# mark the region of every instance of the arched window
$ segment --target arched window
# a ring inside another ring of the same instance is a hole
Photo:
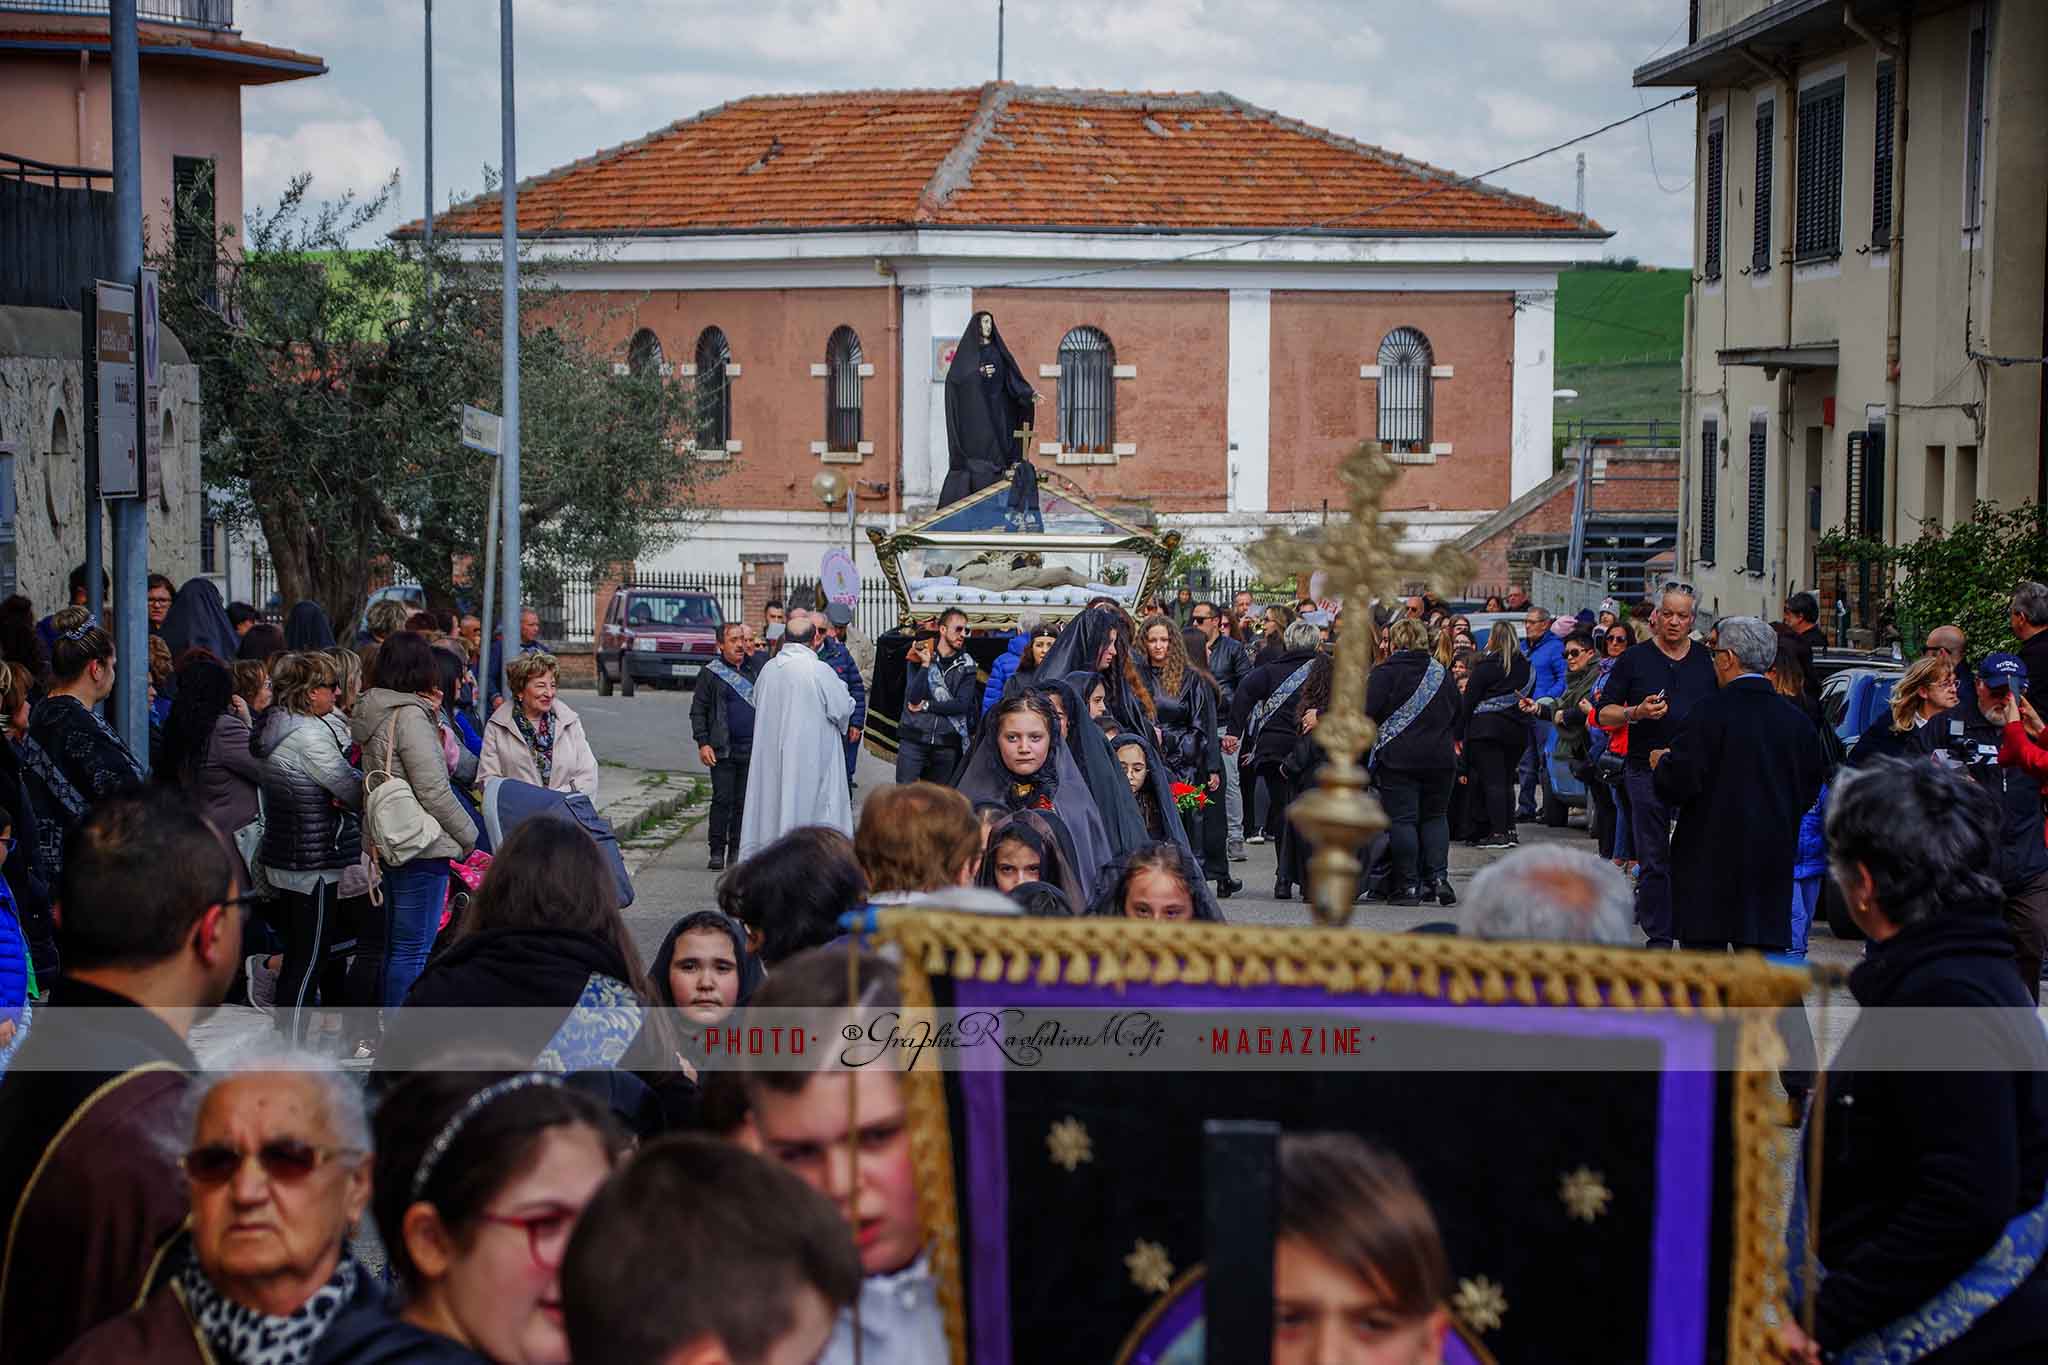
[[[642,328],[635,332],[628,345],[627,364],[632,374],[648,378],[658,375],[664,358],[660,341],[651,329]]]
[[[1105,333],[1093,327],[1081,326],[1068,332],[1059,345],[1058,417],[1060,443],[1064,449],[1108,453],[1114,440],[1113,346]]]
[[[695,352],[696,449],[722,451],[731,437],[731,406],[727,367],[731,359],[730,346],[722,330],[714,326],[704,329],[697,340]]]
[[[1380,345],[1377,358],[1379,367],[1377,436],[1380,441],[1396,451],[1427,451],[1432,438],[1432,350],[1426,337],[1415,328],[1401,327],[1389,333]]]
[[[840,452],[856,451],[862,438],[862,389],[861,376],[862,352],[859,338],[851,327],[842,325],[833,332],[828,342],[826,358],[827,372],[826,423],[828,449]]]

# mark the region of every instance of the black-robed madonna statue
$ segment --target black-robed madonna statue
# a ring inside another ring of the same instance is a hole
[[[969,321],[952,358],[944,385],[949,469],[941,490],[940,505],[949,504],[998,482],[1020,458],[1016,431],[1032,424],[1038,395],[1027,382],[998,331],[991,313],[978,310]]]

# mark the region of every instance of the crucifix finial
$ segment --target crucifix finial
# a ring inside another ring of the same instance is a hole
[[[1033,429],[1027,425],[1013,431],[1012,436],[1018,441],[1018,459],[1024,460],[1029,458],[1029,441],[1033,433]]]
[[[1332,925],[1348,922],[1360,866],[1352,850],[1387,825],[1385,814],[1365,792],[1365,772],[1358,760],[1374,741],[1377,727],[1364,713],[1366,676],[1372,665],[1376,630],[1371,608],[1375,599],[1387,601],[1418,577],[1450,590],[1469,576],[1469,560],[1450,546],[1440,546],[1424,561],[1399,551],[1404,525],[1384,520],[1384,501],[1400,472],[1375,442],[1362,443],[1342,465],[1339,476],[1347,494],[1349,520],[1326,527],[1319,539],[1273,529],[1246,551],[1262,578],[1323,572],[1329,593],[1344,600],[1347,618],[1333,660],[1331,699],[1313,733],[1329,756],[1317,787],[1290,807],[1290,818],[1317,847],[1310,869],[1311,904],[1319,921]]]

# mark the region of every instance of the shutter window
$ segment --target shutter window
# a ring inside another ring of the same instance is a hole
[[[1756,274],[1768,273],[1771,267],[1772,182],[1775,127],[1775,105],[1767,102],[1759,105],[1756,111],[1756,151],[1755,158],[1752,270]]]
[[[1887,431],[1882,421],[1875,421],[1870,429],[1867,442],[1864,475],[1860,490],[1860,527],[1864,537],[1875,537],[1883,533],[1885,504],[1885,470]]]
[[[1875,91],[1872,236],[1871,246],[1874,251],[1888,249],[1892,228],[1892,185],[1894,170],[1894,149],[1896,81],[1895,64],[1886,61],[1878,66]]]
[[[1699,450],[1699,482],[1700,494],[1697,560],[1711,565],[1716,559],[1717,493],[1716,485],[1719,450],[1718,420],[1713,419],[1703,420]]]
[[[1706,142],[1705,222],[1703,237],[1702,266],[1703,277],[1709,281],[1718,281],[1722,275],[1723,169],[1724,123],[1719,117],[1709,120]]]
[[[1795,259],[1805,261],[1839,258],[1841,250],[1844,82],[1838,78],[1800,92],[1797,145],[1797,199]]]
[[[1760,575],[1764,572],[1766,529],[1765,525],[1767,476],[1768,423],[1765,418],[1752,418],[1749,434],[1748,492],[1746,568],[1750,573]]]

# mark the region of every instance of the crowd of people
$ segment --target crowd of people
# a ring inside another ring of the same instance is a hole
[[[1278,840],[1277,896],[1292,896],[1311,852],[1285,810],[1315,778],[1341,632],[1372,631],[1370,777],[1391,825],[1366,857],[1366,902],[1457,907],[1445,929],[1479,938],[1800,955],[1825,876],[1871,942],[1850,986],[1863,1004],[2026,1006],[2037,997],[2048,921],[2042,725],[2027,688],[2048,672],[2048,588],[2022,583],[2011,600],[2020,649],[1968,663],[1961,631],[1942,626],[1895,687],[1890,720],[1847,754],[1818,714],[1812,600],[1795,596],[1778,622],[1726,616],[1701,633],[1689,587],[1567,618],[1505,601],[1484,630],[1425,596],[1377,606],[1096,602],[1062,625],[1025,623],[984,678],[956,611],[909,632],[898,779],[854,804],[851,759],[868,699],[840,610],[781,609],[764,630],[728,624],[689,711],[714,794],[706,831],[719,908],[680,915],[647,957],[621,915],[630,890],[576,818],[497,822],[478,797],[493,780],[585,800],[598,770],[533,617],[481,729],[471,721],[482,625],[379,602],[349,647],[310,602],[268,627],[195,579],[150,609],[168,656],[149,770],[97,715],[120,661],[82,604],[40,621],[22,598],[0,604],[8,744],[0,746],[6,913],[19,930],[21,997],[0,999],[0,1189],[6,1192],[0,1347],[8,1361],[367,1365],[371,1362],[747,1362],[948,1360],[898,1073],[713,1065],[704,1035],[744,1010],[886,1011],[900,1006],[894,965],[846,936],[863,907],[941,904],[991,914],[1220,921],[1246,842]],[[1978,1288],[1954,1359],[2020,1359],[2048,1346],[2048,1284],[2036,1255],[1987,1292],[1978,1272],[2021,1220],[2048,1218],[2048,1038],[2014,1026],[1906,1075],[1877,1062],[1912,1044],[1868,1007],[1830,1071],[1816,1335],[1786,1323],[1778,1351],[1807,1362],[1917,1313],[1954,1281]],[[1424,1362],[1444,1351],[1448,1269],[1426,1207],[1399,1161],[1349,1136],[1290,1135],[1281,1146],[1274,1360],[1325,1359],[1368,1299],[1371,1335]],[[1515,839],[1559,762],[1588,782],[1592,849]],[[275,1045],[203,1074],[188,1039],[227,1000],[272,1010]],[[1448,873],[1453,837],[1504,852],[1458,895]],[[1785,1088],[1801,1099],[1818,1069],[1798,1010]],[[1390,1298],[1386,1256],[1414,1269]]]

